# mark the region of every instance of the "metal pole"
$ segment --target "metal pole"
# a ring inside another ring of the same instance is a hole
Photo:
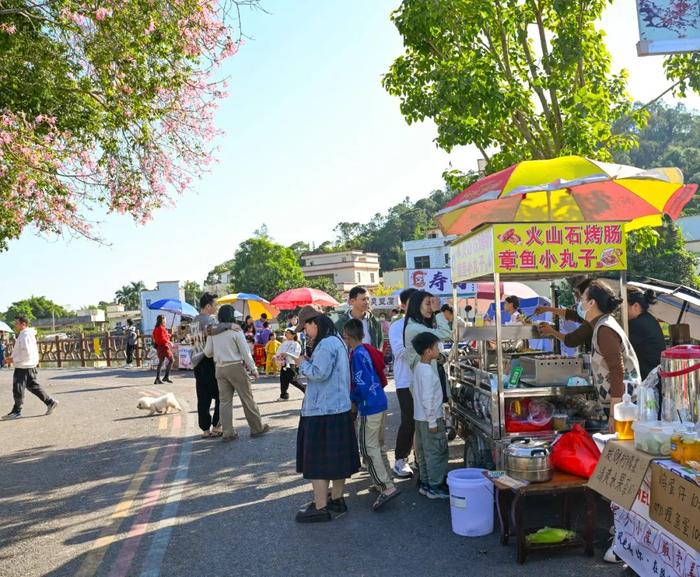
[[[453,322],[453,341],[454,339],[453,347],[457,348],[462,335],[459,334],[457,319],[459,310],[458,307],[458,303],[457,290],[456,285],[453,284],[452,288],[453,310],[454,315]],[[452,357],[456,359],[456,355]]]
[[[626,287],[626,271],[620,271],[620,291],[622,302],[622,322],[624,331],[629,335],[628,303]]]
[[[553,281],[551,281],[550,286],[550,294],[551,306],[556,309],[558,306],[558,301],[556,287],[556,283]],[[554,354],[561,354],[561,342],[555,338],[553,344]],[[555,325],[556,330],[560,330],[560,321],[558,315],[553,315],[553,318]]]
[[[505,409],[503,379],[503,357],[502,334],[501,295],[500,284],[500,274],[495,272],[493,277],[494,281],[495,315],[496,328],[497,362],[497,383],[499,398],[499,438],[505,435]]]

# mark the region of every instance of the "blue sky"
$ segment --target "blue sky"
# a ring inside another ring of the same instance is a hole
[[[147,226],[137,226],[125,217],[95,215],[101,222],[95,229],[108,244],[101,245],[82,239],[48,239],[27,231],[0,256],[0,311],[19,299],[38,294],[73,308],[112,299],[116,290],[131,281],[142,280],[150,287],[158,280],[202,280],[213,266],[232,257],[236,246],[264,222],[276,241],[287,245],[299,240],[318,243],[334,237],[332,229],[341,220],[364,221],[408,196],[415,200],[442,186],[441,173],[450,163],[463,170],[476,167],[477,152],[467,146],[448,155],[433,145],[434,128],[430,123],[408,126],[400,113],[398,100],[388,95],[381,86],[381,76],[402,50],[401,40],[388,16],[400,0],[311,1],[263,0],[267,12],[244,13],[244,31],[253,37],[224,68],[230,79],[230,96],[219,109],[218,124],[227,133],[219,142],[218,164],[187,195],[177,199],[177,207],[160,210]],[[638,37],[634,0],[619,0],[606,13],[603,23],[616,66],[630,70],[630,92],[641,101],[653,97],[669,85],[663,76],[660,57],[636,58],[635,46]],[[689,104],[698,107],[697,98]]]

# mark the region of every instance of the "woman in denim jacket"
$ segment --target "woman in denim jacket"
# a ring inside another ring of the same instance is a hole
[[[297,439],[297,471],[311,481],[315,499],[297,514],[296,520],[303,523],[331,521],[331,512],[342,513],[348,510],[343,497],[345,480],[358,471],[360,466],[358,446],[351,413],[350,388],[350,372],[348,352],[331,319],[315,306],[305,306],[299,314],[298,332],[304,330],[311,343],[311,357],[301,356],[298,361],[299,373],[307,378],[307,386],[302,406]],[[334,481],[330,500],[328,494],[330,481]]]

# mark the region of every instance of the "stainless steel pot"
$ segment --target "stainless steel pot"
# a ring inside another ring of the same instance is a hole
[[[510,445],[506,448],[505,455],[506,470],[508,475],[514,478],[531,482],[545,482],[552,479],[553,473],[550,461],[550,446],[549,442],[525,438],[513,440]]]

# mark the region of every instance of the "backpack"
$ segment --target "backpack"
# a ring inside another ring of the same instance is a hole
[[[373,366],[379,377],[382,389],[386,387],[388,383],[385,371],[385,365],[383,353],[373,346],[369,344],[362,344],[369,354],[372,361]]]

